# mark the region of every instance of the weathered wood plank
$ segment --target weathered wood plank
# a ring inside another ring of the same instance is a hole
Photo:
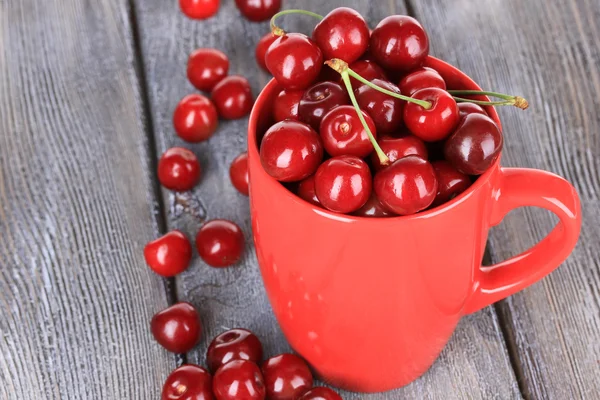
[[[561,2],[503,0],[480,2],[464,0],[451,2],[431,1],[413,1],[417,15],[428,29],[433,45],[433,53],[460,67],[485,87],[505,92],[521,94],[529,98],[531,106],[526,112],[505,109],[500,111],[506,137],[503,165],[540,168],[556,172],[573,182],[581,195],[584,220],[580,242],[571,257],[548,278],[501,303],[499,308],[508,322],[509,337],[515,345],[526,394],[533,399],[597,398],[600,388],[600,276],[598,272],[600,264],[597,248],[600,238],[599,200],[600,174],[600,118],[598,113],[600,84],[600,3],[588,0],[573,0]],[[556,221],[555,217],[542,210],[516,210],[498,227],[492,230],[490,237],[490,249],[493,261],[500,261],[532,245],[549,232]]]
[[[239,267],[223,270],[214,270],[199,260],[177,279],[179,299],[193,302],[200,309],[205,322],[205,340],[188,358],[203,364],[205,351],[210,338],[227,327],[242,326],[256,331],[263,340],[267,356],[289,350],[272,314],[262,286],[252,246],[248,202],[229,184],[228,167],[232,159],[245,148],[246,120],[222,122],[218,131],[208,143],[190,146],[198,155],[205,169],[203,180],[192,194],[175,196],[165,191],[164,198],[169,210],[169,228],[181,229],[193,237],[204,219],[229,218],[241,225],[246,235],[248,245],[245,259]],[[140,0],[135,3],[141,31],[142,47],[157,138],[158,153],[171,146],[183,144],[173,132],[171,120],[172,111],[180,98],[194,90],[185,78],[185,63],[190,52],[197,47],[213,47],[221,49],[231,58],[231,72],[248,76],[256,96],[269,77],[258,70],[254,58],[254,45],[268,29],[268,24],[254,24],[240,18],[233,2],[224,2],[216,18],[200,22],[190,21],[180,14],[172,3],[156,0]],[[464,398],[519,398],[520,394],[512,371],[494,310],[490,308],[464,320],[439,360],[425,376],[410,386],[392,393],[368,396],[344,393],[344,399],[424,398],[433,399]],[[338,0],[325,1],[285,1],[285,8],[302,8],[322,13],[342,5],[354,7],[367,17],[372,27],[386,15],[406,12],[402,1],[374,2]],[[315,22],[307,17],[288,17],[282,20],[286,30],[308,33]]]
[[[163,282],[144,266],[143,247],[156,233],[154,182],[148,168],[150,156],[141,104],[138,78],[133,70],[134,56],[129,2],[104,0],[90,1],[71,0],[39,1],[0,1],[0,307],[0,398],[32,400],[47,399],[155,399],[165,377],[175,364],[175,359],[154,342],[148,328],[150,317],[167,304]]]

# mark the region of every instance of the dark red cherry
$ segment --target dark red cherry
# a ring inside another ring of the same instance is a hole
[[[407,156],[396,161],[392,164],[376,173],[373,185],[376,194],[384,206],[400,215],[409,215],[425,209],[434,201],[437,191],[437,179],[432,165],[427,161],[417,156]]]
[[[265,55],[270,45],[279,37],[269,32],[262,37],[257,44],[255,51],[255,57],[258,64],[262,69],[268,72],[265,62]]]
[[[468,176],[458,171],[448,162],[444,160],[440,160],[432,163],[434,170],[435,170],[438,183],[438,190],[432,206],[437,206],[447,202],[460,194],[470,187],[471,182]]]
[[[369,50],[372,56],[378,64],[387,69],[403,71],[410,71],[422,65],[429,53],[429,41],[426,32],[418,21],[412,17],[401,15],[395,15],[384,18],[371,33]]]
[[[273,117],[276,123],[287,119],[298,120],[299,118],[298,111],[300,100],[304,94],[304,91],[300,90],[296,91],[283,89],[279,93],[273,101]]]
[[[229,67],[229,61],[226,55],[222,52],[216,49],[208,48],[201,48],[192,52],[188,60],[187,69],[187,75],[189,80],[198,90],[207,91],[211,91],[215,85],[227,75]]]
[[[352,155],[361,158],[365,157],[373,151],[373,146],[370,141],[367,132],[363,126],[354,107],[347,105],[343,105],[333,109],[326,114],[321,123],[320,128],[320,134],[323,141],[323,145],[328,154],[332,156],[345,155]],[[361,111],[366,122],[373,136],[377,138],[376,128],[373,121],[369,115],[363,111]]]
[[[145,261],[154,272],[165,277],[172,277],[182,272],[188,268],[192,255],[192,247],[187,237],[181,231],[174,230],[153,241],[149,242],[144,249],[144,253]]]
[[[266,395],[265,384],[259,367],[253,362],[246,360],[235,360],[222,365],[216,372],[213,379],[213,391],[217,400],[264,400]]]
[[[202,328],[200,318],[195,308],[190,304],[186,302],[179,302],[165,309],[154,315],[151,321],[151,331],[156,341],[167,350],[176,353],[184,353],[190,351],[200,340]]]
[[[167,150],[161,157],[158,164],[158,177],[160,184],[169,189],[176,191],[185,191],[190,190],[199,182],[201,174],[201,168],[198,160],[194,153],[187,149],[179,147],[174,147]]]
[[[218,125],[218,115],[217,110],[211,100],[202,95],[197,94],[193,94],[185,97],[179,102],[174,112],[173,119],[174,129],[179,137],[188,142],[195,143],[203,141],[211,137],[216,130]]]
[[[312,37],[322,51],[325,59],[339,58],[350,64],[359,59],[369,46],[369,29],[363,17],[356,11],[350,8],[344,7],[338,7],[333,10],[322,19],[314,28]]]
[[[242,194],[248,196],[249,194],[249,186],[248,163],[248,152],[243,152],[234,159],[231,164],[229,169],[230,179],[234,187]]]
[[[366,85],[362,85],[355,92],[360,108],[367,112],[374,121],[377,131],[380,136],[390,134],[399,129],[402,123],[402,117],[404,106],[404,101],[390,96],[374,89]],[[371,82],[390,91],[400,94],[400,89],[390,82],[374,78]]]
[[[211,93],[211,97],[217,109],[220,116],[225,119],[238,119],[243,117],[251,111],[254,102],[250,85],[247,79],[241,76],[232,75],[225,78],[218,83],[213,89]]]
[[[417,137],[412,135],[400,137],[387,137],[381,138],[378,142],[382,150],[388,157],[391,163],[401,158],[411,155],[415,155],[427,160],[428,158],[428,152],[425,143]],[[375,152],[371,156],[371,162],[374,169],[378,171],[384,168]]]
[[[315,175],[311,175],[298,183],[297,191],[297,195],[301,198],[310,203],[317,206],[322,207],[316,195],[315,188]]]
[[[402,94],[406,96],[412,96],[417,91],[421,89],[436,87],[444,90],[447,88],[444,80],[438,72],[431,68],[425,67],[420,67],[407,75],[400,81],[399,86]]]
[[[315,175],[315,187],[316,195],[323,207],[335,212],[344,213],[350,213],[355,211],[362,207],[370,197],[372,189],[372,177],[368,165],[361,159],[355,156],[341,155],[327,160],[320,165]]]
[[[297,400],[343,400],[341,396],[331,389],[324,387],[315,387],[304,394]]]
[[[200,366],[188,364],[178,368],[171,373],[166,380],[163,386],[161,400],[214,400],[212,389],[212,378],[209,372]]]
[[[376,79],[387,80],[387,77],[383,69],[374,62],[369,60],[360,60],[353,63],[349,66],[352,70],[365,79],[369,81]],[[351,76],[350,80],[354,91],[364,84],[360,82]],[[341,84],[342,82],[341,75],[339,75],[338,79]]]
[[[319,82],[307,89],[300,101],[298,109],[298,113],[300,120],[310,125],[313,129],[318,130],[322,119],[329,111],[338,106],[350,103],[349,97],[346,90],[340,85],[334,82],[327,81],[325,82]]]
[[[317,45],[309,38],[305,35],[298,33],[287,33],[274,41],[267,51],[265,57],[265,63],[268,69],[277,81],[283,88],[294,90],[304,89],[310,86],[318,77],[323,63],[323,56],[321,51]]]
[[[196,247],[201,258],[209,265],[215,267],[226,267],[236,263],[240,260],[244,249],[245,242],[243,233],[237,224],[227,220],[215,219],[204,224],[200,229],[196,237]]]
[[[281,0],[235,0],[236,5],[244,17],[253,22],[259,22],[271,19],[281,8]]]
[[[216,14],[219,8],[220,4],[220,0],[179,0],[180,7],[183,13],[188,17],[194,19],[206,19]]]
[[[446,141],[444,148],[445,158],[459,171],[469,175],[478,175],[482,174],[496,161],[499,156],[503,146],[503,137],[501,131],[491,118],[480,114],[470,114],[463,118],[454,132]]]
[[[476,113],[474,114],[479,114],[483,115],[488,116],[487,112],[480,106],[476,104],[468,102],[460,102],[462,103],[458,103],[459,113],[459,118],[462,120],[466,115]]]
[[[262,140],[260,148],[260,157],[262,165],[266,172],[274,178],[283,182],[299,181],[313,174],[318,167],[323,157],[323,149],[320,137],[309,125],[296,121],[286,120],[277,123],[267,130]]]
[[[211,371],[215,371],[222,365],[235,360],[248,360],[257,363],[261,363],[263,353],[262,344],[256,335],[246,329],[236,328],[222,333],[215,337],[210,344],[207,353],[207,364]]]
[[[358,210],[352,214],[356,216],[367,217],[379,218],[391,216],[395,215],[385,207],[379,200],[373,191],[368,201]]]
[[[420,105],[413,103],[407,103],[404,109],[404,122],[407,128],[416,136],[427,142],[438,141],[444,139],[450,135],[457,125],[459,121],[459,113],[457,104],[453,97],[446,91],[438,88],[426,88],[415,92],[412,96],[413,98],[430,102],[433,106],[429,109],[426,109]]]
[[[313,377],[305,361],[296,355],[290,354],[282,354],[266,360],[262,367],[262,373],[263,373],[267,396],[269,400],[296,400],[313,386]]]

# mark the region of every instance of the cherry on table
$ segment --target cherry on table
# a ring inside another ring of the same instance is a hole
[[[312,35],[313,39],[322,51],[325,59],[339,58],[350,64],[359,59],[369,46],[369,39],[370,33],[366,22],[362,16],[356,11],[347,7],[338,7],[333,10],[322,19],[315,27]]]
[[[212,136],[216,130],[218,125],[218,115],[217,110],[211,100],[204,96],[199,94],[193,94],[184,97],[178,104],[174,111],[173,120],[174,129],[179,137],[187,142],[196,143],[206,140]]]
[[[402,124],[404,101],[390,96],[374,89],[366,85],[362,85],[355,92],[356,98],[360,108],[368,113],[374,121],[377,131],[380,136],[390,134],[399,129]],[[378,86],[396,93],[400,94],[399,88],[390,82],[378,79],[374,79],[370,81]]]
[[[161,400],[214,400],[212,389],[212,378],[209,372],[205,369],[196,365],[188,364],[175,369],[167,378],[163,386]]]
[[[188,17],[192,19],[206,19],[216,14],[219,8],[220,4],[220,0],[179,0],[180,7],[183,13]]]
[[[217,109],[220,116],[225,119],[238,119],[243,117],[251,111],[253,104],[253,99],[250,85],[247,79],[241,76],[234,75],[226,77],[217,84],[211,91],[211,97]]]
[[[211,91],[213,87],[227,75],[229,67],[229,61],[226,55],[222,52],[216,49],[210,48],[200,48],[191,53],[188,60],[187,69],[187,75],[189,80],[198,90],[207,91]]]
[[[298,111],[298,115],[300,120],[310,125],[313,129],[318,130],[322,119],[329,111],[338,106],[342,105],[349,104],[350,100],[346,90],[340,84],[333,82],[328,81],[317,83],[306,90],[300,100]]]
[[[371,81],[374,79],[387,80],[387,76],[383,69],[374,62],[370,60],[359,60],[349,65],[349,68],[365,79]],[[350,79],[353,90],[357,89],[364,84],[356,79],[350,76]],[[342,83],[341,74],[338,78],[339,82]]]
[[[322,207],[321,203],[319,201],[315,191],[315,175],[311,175],[298,183],[298,186],[296,192],[299,197],[308,202],[312,204],[317,206]]]
[[[319,132],[323,141],[323,145],[328,154],[332,156],[345,155],[352,155],[361,158],[365,157],[373,151],[373,146],[369,139],[367,132],[363,126],[353,106],[343,105],[332,109],[326,114],[321,123]],[[377,131],[374,122],[368,114],[361,110],[368,127],[375,138],[377,138]]]
[[[227,267],[238,262],[242,256],[245,242],[243,233],[238,225],[230,221],[221,219],[215,219],[204,224],[200,229],[196,237],[196,247],[201,258],[209,265],[215,267]]]
[[[215,337],[210,344],[207,353],[207,364],[211,371],[215,371],[222,365],[235,360],[248,360],[257,363],[261,363],[263,352],[262,345],[257,336],[247,329],[235,328],[222,333]]]
[[[179,147],[174,147],[167,150],[161,157],[158,164],[158,177],[160,184],[169,189],[177,191],[186,191],[191,189],[199,182],[201,174],[201,168],[198,160],[194,153],[187,149]]]
[[[407,128],[416,136],[425,141],[432,142],[444,139],[450,135],[457,125],[459,121],[459,113],[457,104],[453,97],[445,90],[438,88],[427,88],[419,90],[412,95],[413,98],[430,102],[432,104],[431,108],[426,109],[420,105],[411,102],[407,103],[404,109],[404,122]]]
[[[356,216],[376,218],[381,218],[395,215],[391,211],[385,208],[385,207],[376,196],[375,192],[372,192],[370,197],[368,201],[359,209],[352,214]]]
[[[213,391],[217,400],[237,400],[241,399],[248,400],[263,400],[266,396],[265,383],[259,367],[253,362],[246,360],[235,360],[222,365],[216,372],[213,379]]]
[[[432,206],[437,206],[447,202],[460,194],[470,187],[471,183],[469,176],[458,171],[447,161],[442,160],[431,163],[435,171],[438,183],[438,190]]]
[[[402,94],[406,96],[412,96],[417,90],[435,87],[444,90],[447,88],[444,80],[438,72],[431,68],[427,67],[420,67],[403,77],[398,86]]]
[[[248,196],[249,194],[249,185],[248,162],[248,152],[243,152],[234,159],[231,164],[229,171],[230,179],[234,187],[242,194]]]
[[[324,387],[314,387],[299,398],[298,400],[343,400],[341,396],[337,393],[331,389]]]
[[[257,44],[255,50],[255,57],[258,64],[262,69],[268,72],[265,62],[265,55],[270,45],[279,37],[269,32],[262,37]]]
[[[468,102],[460,102],[462,103],[458,103],[459,114],[459,118],[462,120],[466,115],[473,114],[473,113],[488,116],[487,112],[480,106],[476,104]]]
[[[288,90],[282,89],[273,101],[273,111],[272,111],[275,122],[279,122],[287,119],[298,120],[299,118],[298,112],[300,100],[304,96],[304,91],[300,90]]]
[[[268,69],[280,85],[286,89],[297,90],[304,89],[311,85],[318,78],[323,62],[323,55],[317,44],[305,35],[298,33],[287,33],[274,41],[268,49],[265,55],[265,63]]]
[[[154,315],[151,321],[151,331],[156,341],[167,350],[176,353],[185,353],[191,350],[200,340],[202,327],[197,310],[189,303],[185,302],[179,302],[161,311]]]
[[[401,158],[411,155],[415,155],[427,160],[428,158],[428,151],[424,142],[416,136],[408,135],[409,136],[395,137],[387,137],[381,138],[378,142],[382,150],[387,156],[391,163]],[[384,168],[376,153],[371,154],[371,163],[376,172]]]
[[[268,359],[262,366],[262,371],[266,388],[266,393],[269,400],[296,400],[313,386],[313,377],[305,361],[299,357],[293,354],[286,353]]]
[[[145,261],[154,272],[164,277],[172,277],[182,272],[188,268],[192,255],[192,247],[187,237],[181,231],[174,230],[155,240],[150,242],[145,246],[144,251]]]
[[[271,19],[281,8],[281,0],[235,0],[236,5],[244,17],[253,22],[259,22]]]

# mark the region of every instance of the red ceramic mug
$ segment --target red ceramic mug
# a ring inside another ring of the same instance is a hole
[[[532,284],[551,272],[565,260],[576,244],[581,226],[580,202],[574,187],[561,177],[542,170],[500,167],[499,160],[465,192],[451,201],[431,210],[410,216],[374,219],[336,214],[305,202],[268,175],[261,166],[256,135],[263,133],[270,117],[272,101],[279,89],[275,81],[270,81],[258,98],[250,118],[248,142],[251,212],[255,245],[262,276],[273,310],[286,337],[293,348],[308,361],[325,381],[346,389],[363,392],[378,392],[400,387],[416,379],[430,367],[451,336],[461,316],[479,310]],[[546,238],[532,248],[513,258],[489,267],[481,266],[489,228],[498,224],[510,210],[523,206],[543,207],[556,214],[561,220]],[[470,78],[455,68],[430,56],[426,64],[440,72],[450,88],[480,89]],[[487,112],[500,125],[497,113],[491,107]]]

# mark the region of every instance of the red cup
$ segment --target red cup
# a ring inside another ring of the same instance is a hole
[[[352,391],[367,392],[385,391],[406,385],[420,376],[431,366],[451,336],[460,318],[502,299],[534,283],[558,267],[569,255],[577,242],[581,224],[580,201],[574,187],[561,177],[541,170],[501,167],[499,160],[465,192],[451,201],[431,210],[410,216],[378,219],[349,216],[333,213],[305,202],[268,175],[261,166],[257,144],[257,133],[262,133],[269,122],[272,101],[280,89],[273,79],[258,97],[250,118],[248,139],[251,213],[257,255],[265,287],[275,314],[286,337],[293,348],[308,361],[326,382]],[[492,266],[482,268],[481,263],[490,227],[497,225],[509,211],[522,206],[542,207],[555,213],[561,219],[554,229],[538,244],[517,256]],[[449,88],[482,90],[460,70],[430,56],[426,64],[442,74]],[[487,111],[500,127],[497,113],[490,107]]]

